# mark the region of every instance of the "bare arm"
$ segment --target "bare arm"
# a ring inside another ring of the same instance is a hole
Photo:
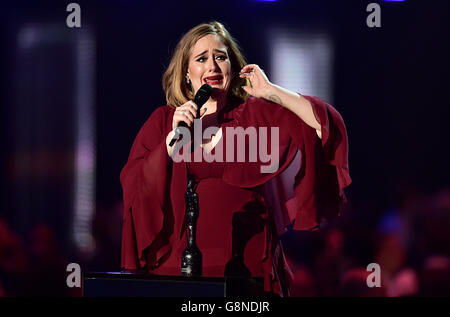
[[[264,72],[257,65],[251,64],[253,65],[246,65],[241,71],[241,77],[249,79],[253,87],[243,87],[244,90],[251,95],[256,97],[260,97],[279,104],[293,112],[308,125],[316,130],[317,135],[321,138],[321,126],[315,117],[311,103],[305,98],[299,94],[295,93],[270,82]]]
[[[290,91],[277,85],[271,84],[271,88],[268,89],[266,95],[262,97],[266,99],[279,104],[288,109],[294,113],[308,125],[316,130],[316,132],[321,139],[321,125],[317,120],[314,114],[311,103],[305,98],[299,94]]]

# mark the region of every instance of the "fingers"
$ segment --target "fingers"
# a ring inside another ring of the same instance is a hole
[[[251,71],[247,70],[247,72],[240,73],[239,77],[247,80],[247,86],[248,84],[251,88],[252,86],[252,80],[258,80],[258,76],[256,76],[254,71]]]
[[[192,125],[193,121],[194,120],[185,115],[180,113],[181,114],[176,114],[174,115],[173,124],[173,128],[174,128],[178,127],[180,122],[185,122],[189,127]]]
[[[241,69],[240,74],[243,75],[253,75],[260,70],[259,66],[255,64],[248,64]]]
[[[245,71],[240,73],[239,76],[239,77],[244,78],[251,77],[255,75],[255,72],[253,71],[249,71],[249,69],[246,73]]]
[[[241,73],[253,71],[259,68],[259,66],[255,64],[249,64],[247,65],[246,65],[241,69]]]
[[[194,121],[194,120],[197,116],[197,106],[193,101],[189,101],[184,104],[178,107],[177,108],[174,115],[173,120],[173,128],[176,128],[181,121],[185,122],[189,127],[191,127]],[[203,111],[204,115],[205,111]]]
[[[240,78],[245,78],[247,81],[247,86],[249,86],[251,92],[243,88],[248,94],[254,95],[253,93],[261,94],[252,88],[261,89],[267,88],[267,87],[270,82],[263,70],[259,66],[255,64],[250,64],[243,67],[240,72]]]
[[[255,73],[253,72],[249,73],[243,73],[239,75],[240,78],[244,78],[248,80],[254,79],[253,78],[255,75]]]
[[[253,89],[250,87],[246,86],[242,86],[242,88],[247,94],[252,95],[253,95]]]
[[[194,119],[188,115],[181,113],[179,113],[174,115],[173,124],[173,128],[177,128],[175,127],[179,126],[180,122],[185,122],[187,126],[191,127],[192,124]]]
[[[183,105],[179,107],[180,112],[181,111],[184,111],[184,115],[185,114],[190,117],[196,118],[197,114],[197,110],[198,108],[196,104],[192,101],[188,101]]]

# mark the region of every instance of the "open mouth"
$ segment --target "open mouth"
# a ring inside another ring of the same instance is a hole
[[[219,75],[215,76],[212,76],[204,78],[204,82],[212,86],[213,85],[217,85],[222,84],[223,80],[223,77]]]

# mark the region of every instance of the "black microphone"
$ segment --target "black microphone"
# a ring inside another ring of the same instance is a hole
[[[196,94],[194,98],[194,102],[197,106],[197,114],[196,118],[200,116],[200,109],[202,105],[206,103],[206,101],[210,98],[212,91],[213,88],[209,85],[207,84],[203,84],[199,89]],[[175,133],[170,143],[169,142],[169,146],[173,146],[173,145],[179,138],[181,134],[181,130],[180,127],[188,127],[188,126],[185,121],[180,121],[176,129],[175,128]]]

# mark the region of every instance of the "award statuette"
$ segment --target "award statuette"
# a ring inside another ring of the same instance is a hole
[[[187,192],[185,193],[186,213],[185,217],[186,217],[188,232],[188,237],[187,246],[182,254],[181,263],[181,272],[183,276],[202,276],[202,255],[196,243],[196,227],[199,214],[198,196],[195,190],[196,185],[192,176],[188,175]]]

